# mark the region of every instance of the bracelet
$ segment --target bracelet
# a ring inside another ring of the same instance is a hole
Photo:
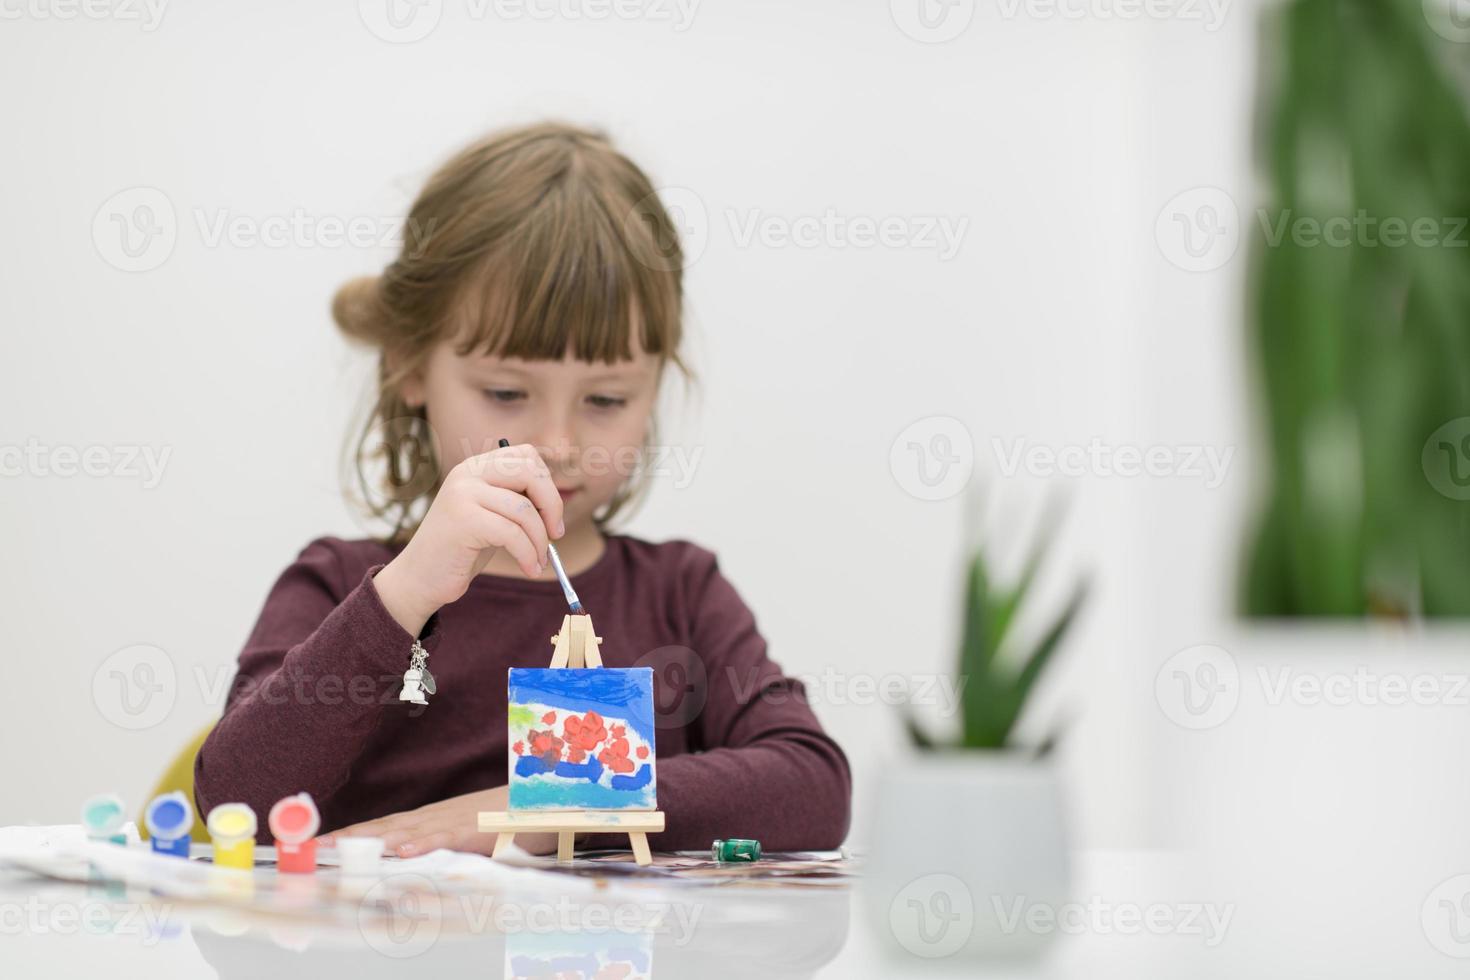
[[[399,700],[418,705],[427,705],[425,694],[432,695],[436,693],[436,683],[427,666],[428,651],[423,647],[419,639],[415,638],[411,650],[411,663],[409,669],[405,672]]]

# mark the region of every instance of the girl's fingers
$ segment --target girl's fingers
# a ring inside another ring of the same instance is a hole
[[[482,507],[475,515],[475,525],[486,547],[504,547],[512,554],[528,577],[537,578],[540,563],[534,545],[521,525],[499,513]]]
[[[424,836],[427,832],[423,826],[419,825],[397,827],[380,835],[383,839],[385,852],[398,853],[402,845],[408,842]]]
[[[317,839],[319,843],[325,846],[334,846],[336,839],[340,837],[367,837],[378,836],[374,831],[374,821],[347,826],[326,834],[319,835]]]
[[[516,522],[525,532],[532,544],[538,563],[544,565],[549,561],[547,550],[548,532],[543,519],[529,498],[517,492],[500,487],[486,486],[481,489],[481,498],[486,508]]]
[[[472,850],[462,831],[438,830],[414,836],[396,847],[396,853],[404,857],[418,856],[442,848],[449,848],[457,850]],[[481,835],[493,843],[494,835]]]
[[[488,484],[523,493],[530,499],[540,513],[544,524],[551,537],[558,537],[558,529],[563,519],[562,500],[549,471],[535,447],[525,444],[503,448],[466,459],[462,465],[471,473]]]
[[[377,822],[368,822],[338,829],[338,830],[317,836],[317,841],[320,846],[330,847],[335,846],[337,838],[352,837],[374,837],[381,836],[377,826]]]
[[[419,825],[423,818],[415,811],[405,811],[368,821],[348,826],[320,836],[316,839],[323,846],[334,846],[337,838],[346,837],[375,837],[386,838],[391,835],[396,835],[401,839],[406,831]]]

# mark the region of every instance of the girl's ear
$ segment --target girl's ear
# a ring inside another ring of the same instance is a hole
[[[425,404],[426,400],[423,381],[419,373],[415,372],[406,377],[400,385],[400,395],[407,406],[411,408],[420,408]]]
[[[400,355],[386,352],[384,356],[389,377],[394,377],[402,373],[402,379],[397,383],[398,395],[409,408],[420,408],[426,403],[426,396],[422,362],[414,368],[406,372],[402,370],[403,361]]]

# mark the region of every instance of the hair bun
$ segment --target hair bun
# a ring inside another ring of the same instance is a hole
[[[350,340],[381,347],[386,339],[387,316],[380,291],[379,276],[365,276],[353,279],[343,284],[334,295],[331,306],[332,317],[343,334]]]

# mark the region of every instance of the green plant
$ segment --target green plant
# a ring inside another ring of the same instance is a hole
[[[963,604],[963,622],[957,669],[962,725],[957,740],[939,740],[925,731],[910,711],[905,713],[905,725],[914,743],[922,749],[995,749],[1013,747],[1017,723],[1038,680],[1055,653],[1083,605],[1087,590],[1086,581],[1078,584],[1062,610],[1034,643],[1021,638],[1016,628],[1018,614],[1026,602],[1050,541],[1045,535],[1034,547],[1018,580],[1007,588],[992,583],[983,549],[977,549],[969,565]],[[1036,747],[1039,754],[1049,750],[1055,739],[1053,734]]]
[[[1422,0],[1293,0],[1271,14],[1262,37],[1261,134],[1270,193],[1252,241],[1253,344],[1271,464],[1265,499],[1245,560],[1241,605],[1247,616],[1470,616],[1470,504],[1432,486],[1431,466],[1448,466],[1459,484],[1459,454],[1470,452],[1470,341],[1470,127],[1462,88],[1470,47],[1447,43],[1431,32]],[[1290,233],[1304,226],[1344,231],[1334,243]],[[1431,231],[1388,240],[1388,222]],[[1451,422],[1466,429],[1451,440],[1434,435]]]

